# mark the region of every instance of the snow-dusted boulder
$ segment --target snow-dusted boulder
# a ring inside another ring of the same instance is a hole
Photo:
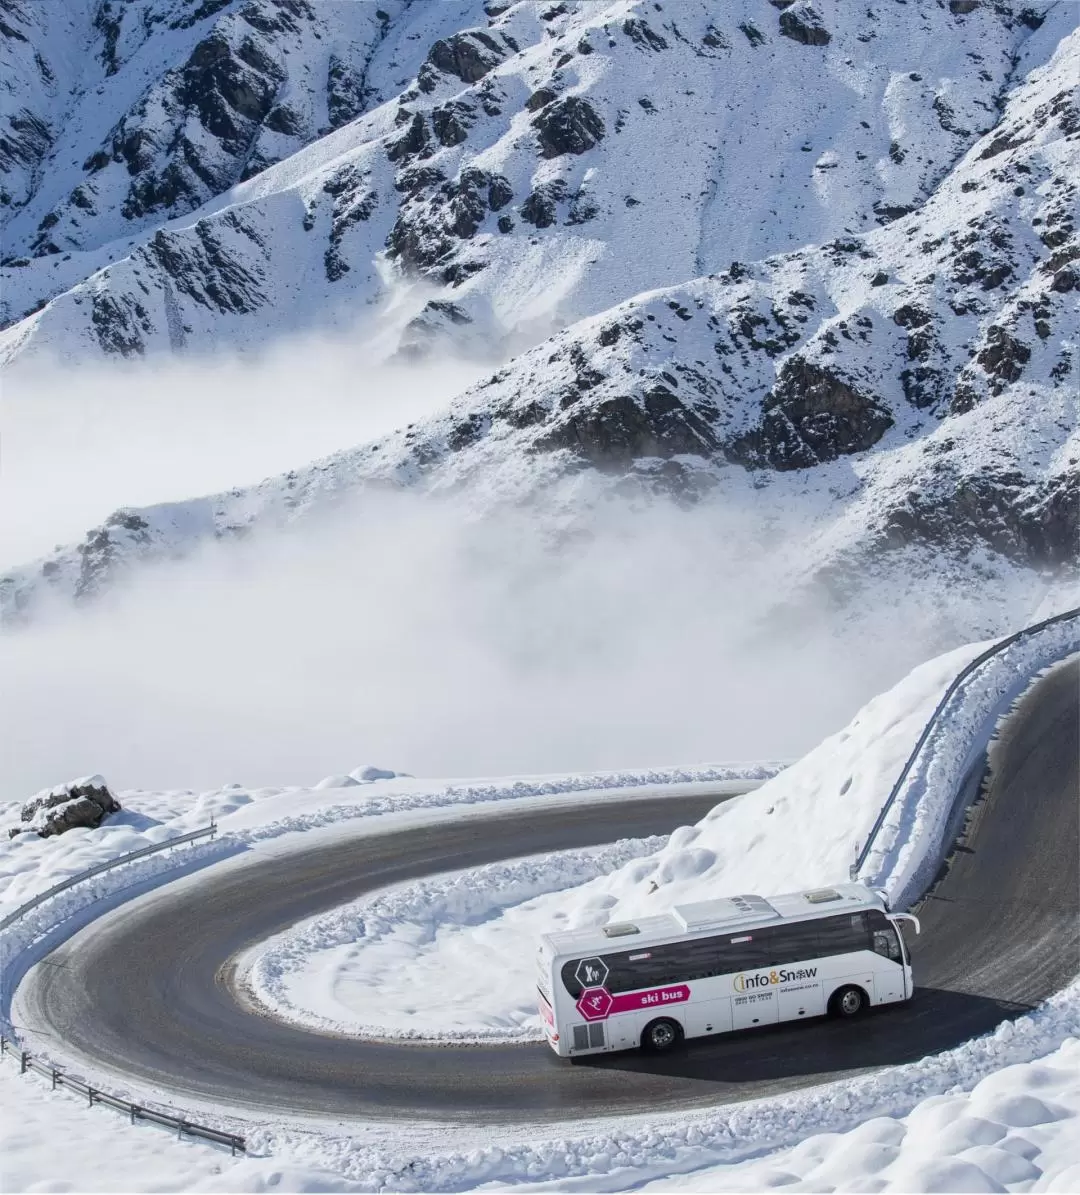
[[[350,776],[355,782],[368,783],[378,780],[392,779],[402,774],[391,770],[384,769],[371,765],[365,765],[352,769]]]
[[[109,814],[120,811],[121,805],[111,792],[102,776],[95,775],[75,780],[40,792],[23,805],[20,815],[21,824],[9,830],[9,837],[26,832],[34,832],[43,838],[57,835],[76,827],[97,828]]]

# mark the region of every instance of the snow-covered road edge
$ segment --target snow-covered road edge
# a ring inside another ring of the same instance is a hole
[[[955,799],[945,799],[945,794],[960,794],[967,774],[992,737],[998,721],[1039,674],[1080,650],[1080,610],[1075,610],[1050,623],[1028,629],[965,675],[931,720],[929,734],[918,748],[895,793],[894,803],[873,840],[864,863],[852,877],[887,891],[893,908],[908,908],[927,889],[942,861],[955,820]]]

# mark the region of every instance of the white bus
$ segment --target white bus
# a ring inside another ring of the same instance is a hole
[[[869,1006],[907,1000],[913,991],[910,961],[897,921],[919,922],[910,914],[890,913],[882,894],[855,883],[772,897],[745,895],[673,907],[671,913],[587,930],[543,934],[538,951],[540,1011],[550,1046],[561,1056],[578,1056],[638,1047],[654,1051],[668,1050],[683,1039],[830,1014],[850,1020]]]

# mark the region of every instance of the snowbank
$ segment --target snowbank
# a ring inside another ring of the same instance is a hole
[[[241,981],[259,1004],[285,1020],[362,1037],[482,1042],[542,1039],[532,975],[532,945],[537,919],[550,916],[540,897],[582,884],[663,846],[666,835],[488,865],[382,891],[310,920],[257,947],[241,965]]]
[[[950,795],[959,791],[966,773],[979,756],[1000,718],[1036,674],[1080,649],[1080,617],[1073,616],[1033,632],[997,652],[963,680],[945,704],[915,762],[903,781],[878,835],[874,839],[865,865],[860,870],[860,876],[873,886],[886,888],[895,907],[907,907],[923,892],[936,871],[955,822]]]

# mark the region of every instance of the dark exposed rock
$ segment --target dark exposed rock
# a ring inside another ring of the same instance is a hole
[[[446,181],[446,177],[442,170],[430,165],[415,165],[399,171],[395,178],[395,188],[398,192],[413,196],[434,187],[439,183]]]
[[[457,283],[483,266],[484,262],[446,264],[455,251],[457,241],[467,241],[474,237],[489,211],[499,211],[513,199],[512,187],[504,176],[469,167],[453,181],[442,180],[442,174],[423,177],[417,186],[410,185],[414,180],[399,177],[397,186],[415,195],[415,202],[402,207],[387,240],[388,255],[399,259],[406,270],[423,271],[439,265],[441,281]],[[433,185],[441,180],[436,190]]]
[[[20,814],[22,824],[9,831],[9,836],[24,832],[34,832],[43,838],[57,835],[76,827],[97,828],[107,815],[120,811],[121,807],[101,776],[93,776],[56,787],[39,794],[23,805]]]
[[[927,409],[935,406],[946,398],[947,382],[944,374],[940,370],[928,365],[918,365],[902,370],[900,376],[901,384],[906,400],[917,409]]]
[[[553,158],[566,154],[579,155],[595,147],[605,134],[605,129],[602,119],[588,100],[577,96],[567,96],[549,105],[536,116],[532,123],[538,133],[541,157]]]
[[[7,116],[7,131],[0,136],[0,170],[7,171],[16,166],[34,166],[40,161],[52,143],[52,132],[49,125],[29,110],[24,108]]]
[[[452,37],[435,42],[429,52],[427,61],[431,66],[445,74],[450,74],[467,83],[477,82],[507,57],[507,49],[494,37],[484,30],[474,29],[456,33]]]
[[[653,51],[660,51],[668,48],[668,42],[650,27],[647,22],[639,18],[629,18],[624,21],[622,28],[624,32],[638,45]]]
[[[487,186],[487,176],[482,170],[469,169],[462,172],[449,207],[449,228],[459,239],[470,239],[475,235],[487,213],[487,204],[483,193]]]
[[[826,28],[820,15],[811,5],[803,0],[797,2],[780,13],[779,24],[781,34],[806,46],[823,46],[829,44],[831,36]]]
[[[412,115],[403,134],[387,145],[387,157],[394,162],[403,162],[416,155],[426,156],[430,154],[430,135],[423,115],[418,112]]]
[[[1067,266],[1055,272],[1050,289],[1055,292],[1066,293],[1076,289],[1080,282],[1080,276],[1074,266]]]
[[[497,174],[490,174],[488,178],[488,205],[493,212],[499,211],[513,199],[513,191],[509,182],[504,176]]]
[[[366,222],[372,215],[378,202],[378,194],[368,186],[368,173],[349,165],[324,182],[323,191],[334,198],[328,246],[324,254],[324,268],[328,281],[337,281],[351,269],[342,250],[342,242],[347,231],[357,223]]]
[[[928,312],[914,304],[904,304],[897,308],[893,315],[893,322],[905,329],[919,328],[931,322],[932,318]]]
[[[265,126],[272,131],[291,136],[297,136],[301,130],[301,124],[300,119],[295,112],[286,106],[280,105],[271,110],[266,119]]]
[[[400,356],[415,359],[421,359],[429,355],[434,348],[438,337],[452,327],[460,327],[474,323],[472,318],[461,306],[446,300],[432,300],[425,304],[423,310],[406,325],[398,351]],[[463,434],[450,436],[450,448],[456,451],[474,441]],[[473,423],[486,425],[487,420],[485,416],[473,414],[466,419],[465,426],[469,428]]]
[[[525,106],[528,111],[535,112],[558,99],[558,93],[550,88],[542,87],[531,94],[526,101]]]
[[[786,360],[780,368],[776,384],[763,402],[763,415],[758,429],[739,439],[731,446],[733,459],[750,466],[767,465],[780,471],[809,467],[868,449],[878,442],[893,423],[891,415],[873,398],[861,393],[827,367],[795,356]]]
[[[159,230],[141,253],[168,275],[176,290],[215,313],[249,314],[266,304],[267,297],[259,279],[252,271],[249,257],[232,252],[224,241],[226,230],[251,234],[235,214],[229,214],[219,223],[200,219],[192,231],[184,230],[174,233]]]
[[[539,229],[551,226],[556,222],[557,203],[565,198],[566,186],[562,180],[555,180],[535,188],[521,205],[520,212],[521,219]]]
[[[974,11],[979,7],[980,0],[949,0],[949,8],[951,13],[955,15],[964,15],[969,14]]]
[[[756,47],[763,45],[766,41],[764,34],[752,24],[748,22],[739,23],[739,29],[745,35],[751,46]]]
[[[602,470],[619,470],[644,457],[667,458],[682,454],[705,456],[717,451],[719,444],[713,429],[697,412],[687,407],[665,386],[658,384],[645,391],[639,400],[630,396],[618,396],[604,400],[594,406],[572,407],[535,441],[535,449],[542,451],[568,449]]]
[[[106,291],[98,291],[92,295],[91,323],[103,351],[108,354],[129,357],[141,355],[145,349],[144,337],[152,332],[153,326],[146,308],[130,295],[123,294],[116,296]]]
[[[1055,477],[1032,488],[1021,476],[988,471],[959,479],[930,493],[911,493],[887,514],[883,535],[886,547],[897,547],[914,542],[966,546],[974,537],[1004,556],[1028,567],[1047,568],[1073,567],[1080,534],[1080,476],[1074,474]]]
[[[431,113],[431,121],[435,136],[441,146],[449,147],[460,144],[467,139],[468,132],[475,120],[475,110],[465,102],[453,101],[444,105],[434,108]]]
[[[572,196],[568,210],[566,224],[571,225],[578,225],[586,223],[594,218],[599,212],[599,208],[592,198],[589,192],[582,187]]]
[[[284,71],[248,38],[234,57],[230,44],[221,33],[214,32],[196,46],[182,70],[176,93],[179,101],[198,112],[203,127],[226,143],[234,141],[248,131],[237,124],[237,117],[254,123],[263,120],[272,107],[278,86],[285,79]]]
[[[331,129],[336,129],[360,116],[367,108],[369,101],[374,98],[374,90],[367,86],[364,76],[349,63],[333,54],[329,57],[326,89],[328,118]]]
[[[1018,381],[1031,354],[1030,348],[999,325],[991,325],[986,334],[987,343],[975,358],[992,380],[991,387],[993,393],[998,395],[1008,384]]]

